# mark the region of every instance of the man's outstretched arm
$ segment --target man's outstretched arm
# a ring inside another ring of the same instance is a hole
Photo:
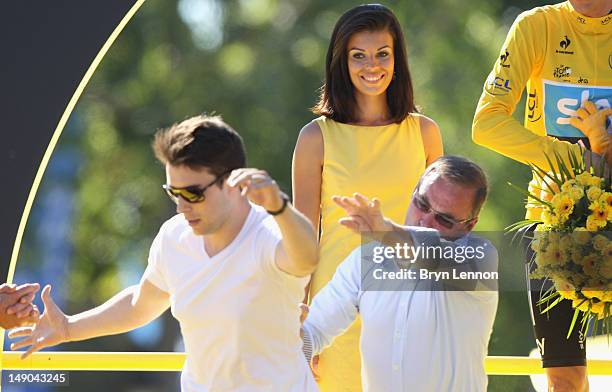
[[[310,345],[313,355],[319,354],[325,347],[329,346],[335,337],[343,333],[354,321],[358,313],[361,274],[360,269],[360,248],[357,248],[340,264],[331,280],[315,296],[303,325],[303,339],[306,345]]]
[[[12,344],[10,348],[14,350],[30,346],[22,356],[24,358],[43,348],[57,345],[65,342],[83,340],[95,337],[116,334],[126,332],[146,324],[161,315],[169,306],[169,295],[144,278],[140,284],[128,287],[120,292],[100,306],[73,316],[66,316],[51,298],[51,286],[46,286],[41,295],[45,308],[44,313],[35,327],[27,327],[15,329],[9,333],[9,338],[24,338]]]
[[[318,263],[318,252],[317,237],[312,224],[305,216],[288,203],[288,199],[280,190],[277,184],[265,171],[251,168],[233,170],[228,180],[228,184],[233,187],[239,187],[244,195],[248,197],[250,201],[263,207],[273,214],[282,235],[282,239],[276,251],[275,260],[277,266],[285,272],[295,276],[302,277],[310,275],[315,269]]]

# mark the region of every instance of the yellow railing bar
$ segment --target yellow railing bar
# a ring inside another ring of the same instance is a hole
[[[69,370],[80,371],[84,370],[91,371],[181,371],[185,360],[185,353],[163,352],[37,352],[24,360],[20,359],[22,352],[3,352],[2,370]]]
[[[36,353],[24,360],[20,359],[21,352],[3,352],[3,370],[42,370],[91,371],[181,371],[185,358],[185,353],[163,352],[42,352]],[[488,356],[485,361],[485,370],[488,375],[520,375],[543,374],[540,359],[535,358],[508,356]],[[612,360],[590,359],[588,363],[588,371],[590,375],[612,375]]]

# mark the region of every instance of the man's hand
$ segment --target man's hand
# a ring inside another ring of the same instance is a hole
[[[0,285],[0,327],[8,329],[26,325],[31,325],[36,323],[40,315],[38,309],[32,302],[36,293],[40,288],[39,284],[25,284],[18,286],[7,283]]]
[[[68,318],[55,303],[51,297],[51,286],[47,285],[43,290],[41,297],[45,307],[45,310],[38,323],[33,327],[25,327],[12,330],[7,336],[11,339],[22,337],[24,338],[11,345],[11,350],[16,350],[24,347],[31,346],[21,357],[23,360],[31,354],[46,347],[53,346],[68,341]]]
[[[308,315],[309,311],[309,307],[308,305],[304,303],[300,303],[299,305],[300,313],[300,324],[303,324]]]
[[[390,223],[384,216],[381,210],[381,205],[379,200],[375,198],[371,201],[366,197],[358,193],[354,193],[353,197],[339,196],[333,196],[332,199],[337,205],[344,209],[348,216],[340,219],[339,223],[348,228],[356,233],[393,231],[393,227]]]
[[[319,355],[314,355],[310,360],[309,366],[316,382],[320,381],[320,378],[318,369]],[[302,302],[299,306],[301,312],[300,317],[300,322],[302,325],[308,315],[309,311],[309,306]],[[300,328],[300,336],[303,340],[304,334],[303,328]],[[308,355],[312,355],[311,351]],[[312,348],[309,349],[312,351]],[[306,356],[306,351],[305,354]]]
[[[608,133],[605,125],[607,117],[612,115],[612,108],[606,108],[598,110],[595,104],[590,101],[585,101],[583,106],[577,110],[577,117],[570,118],[570,124],[581,131],[588,138],[593,151],[601,155],[605,155],[606,151],[612,143],[612,139]]]
[[[245,168],[232,171],[227,181],[228,185],[232,187],[237,187],[241,189],[242,195],[247,197],[252,202],[263,207],[268,211],[277,211],[282,208],[283,202],[282,194],[276,182],[265,171],[252,168]]]

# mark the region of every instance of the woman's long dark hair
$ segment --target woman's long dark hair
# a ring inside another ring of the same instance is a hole
[[[395,62],[393,79],[386,91],[387,102],[391,116],[391,120],[396,123],[400,122],[411,113],[418,112],[414,104],[413,87],[408,66],[405,40],[398,20],[390,9],[380,4],[369,4],[358,6],[349,10],[342,15],[336,24],[333,31],[326,57],[325,82],[321,89],[319,101],[312,109],[313,113],[327,117],[339,122],[346,123],[354,122],[356,118],[355,114],[356,102],[353,85],[350,79],[348,68],[348,41],[353,34],[363,31],[389,31],[394,41],[394,56]]]

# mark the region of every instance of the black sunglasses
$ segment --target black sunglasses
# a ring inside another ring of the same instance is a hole
[[[437,223],[444,227],[448,229],[452,229],[456,225],[462,224],[466,224],[474,220],[476,218],[474,217],[462,220],[458,220],[450,215],[443,213],[437,211],[432,208],[427,199],[427,198],[415,191],[413,195],[413,202],[415,206],[419,210],[424,213],[432,213]]]
[[[233,169],[225,172],[215,178],[212,182],[207,185],[203,187],[192,186],[183,188],[175,188],[170,186],[166,184],[163,184],[162,187],[168,196],[174,203],[178,204],[178,198],[180,197],[189,203],[196,203],[203,202],[206,198],[204,194],[206,190],[217,183],[233,170]]]

